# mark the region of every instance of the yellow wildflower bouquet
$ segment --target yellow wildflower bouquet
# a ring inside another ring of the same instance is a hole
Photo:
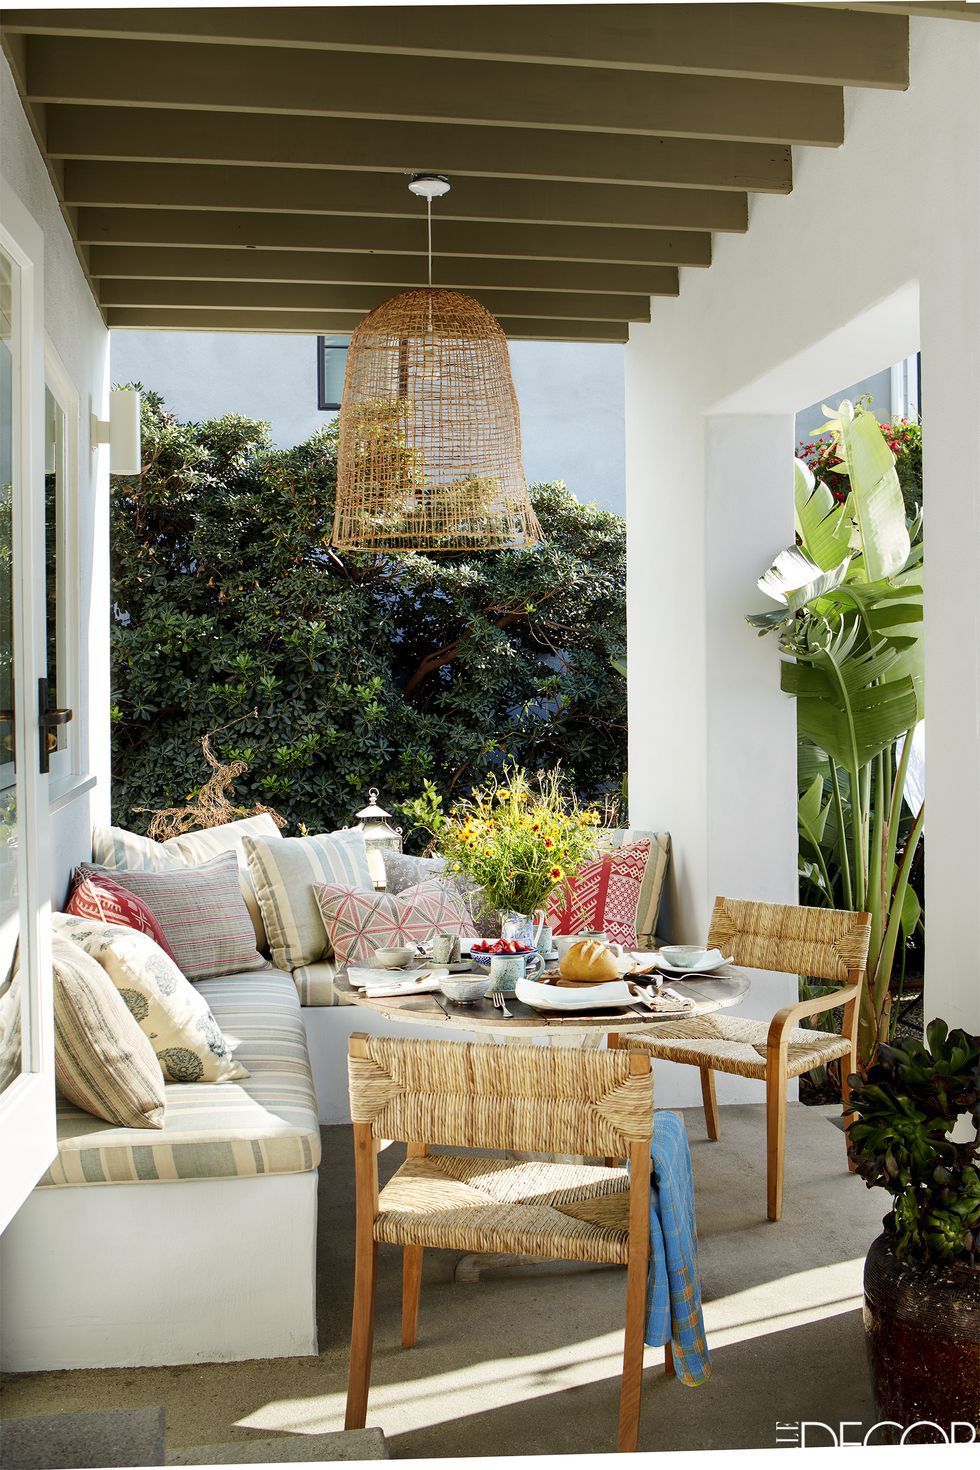
[[[595,854],[599,812],[580,806],[559,770],[540,775],[533,786],[526,772],[510,766],[500,779],[492,778],[467,801],[455,806],[438,839],[451,871],[465,874],[481,887],[489,907],[528,916],[543,908],[555,890],[565,888],[581,866]]]

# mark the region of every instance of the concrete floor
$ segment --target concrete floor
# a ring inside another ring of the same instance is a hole
[[[663,1350],[648,1348],[640,1440],[642,1450],[776,1447],[777,1423],[875,1421],[865,1361],[860,1305],[863,1256],[880,1227],[883,1199],[846,1170],[842,1135],[830,1120],[836,1110],[790,1105],[785,1217],[778,1225],[766,1222],[764,1112],[761,1104],[722,1108],[722,1140],[709,1144],[700,1112],[685,1112],[695,1170],[705,1317],[713,1363],[712,1379],[694,1390],[662,1375]],[[367,1422],[385,1430],[393,1458],[603,1452],[615,1448],[625,1283],[622,1269],[563,1266],[534,1274],[499,1273],[471,1283],[453,1282],[456,1255],[427,1252],[418,1346],[407,1352],[400,1348],[400,1252],[381,1247],[373,1388]],[[0,1402],[5,1417],[159,1404],[165,1407],[168,1448],[331,1431],[342,1427],[351,1293],[353,1215],[350,1131],[345,1128],[324,1129],[324,1160],[320,1171],[319,1357],[157,1369],[60,1372],[9,1377]],[[392,1147],[381,1156],[383,1177],[398,1164],[401,1150]]]

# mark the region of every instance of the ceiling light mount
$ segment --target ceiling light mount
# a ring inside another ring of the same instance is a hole
[[[412,175],[408,186],[410,191],[418,197],[424,198],[429,201],[442,197],[449,192],[451,186],[448,178],[444,175],[431,173],[420,173]]]

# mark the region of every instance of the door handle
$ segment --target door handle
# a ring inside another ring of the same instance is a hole
[[[52,738],[58,727],[64,726],[73,719],[73,710],[65,708],[53,708],[49,706],[49,686],[47,677],[41,677],[38,681],[39,725],[39,768],[41,773],[48,773],[50,769],[50,757],[52,746]]]

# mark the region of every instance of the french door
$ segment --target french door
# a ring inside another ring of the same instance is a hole
[[[47,913],[51,881],[47,826],[48,776],[42,774],[38,696],[45,673],[45,423],[42,264],[43,236],[35,221],[0,177],[0,1231],[4,1228],[55,1155],[54,1069],[50,953]]]

